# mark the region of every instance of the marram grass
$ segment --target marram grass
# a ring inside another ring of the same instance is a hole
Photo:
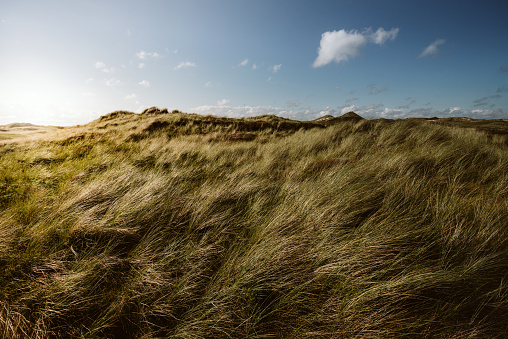
[[[142,113],[115,112],[84,126],[61,129],[43,137],[0,144],[0,338],[485,338],[508,337],[508,141],[505,133],[507,122],[478,122],[444,119],[435,122],[415,119],[397,120],[324,119],[305,123],[269,116],[245,119],[230,119],[162,111]]]

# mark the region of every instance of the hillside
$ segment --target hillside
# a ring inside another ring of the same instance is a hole
[[[351,112],[341,117],[328,116],[312,121],[297,121],[268,115],[240,120],[152,109],[139,114],[117,110],[83,126],[56,129],[37,138],[0,142],[0,338],[472,338],[502,338],[508,335],[508,122],[501,120],[433,119],[367,120]]]
[[[59,128],[59,127],[50,126],[46,126],[36,125],[28,123],[13,123],[5,125],[0,125],[0,142],[4,140],[9,140],[27,137],[31,135],[31,137],[46,133],[51,132]]]

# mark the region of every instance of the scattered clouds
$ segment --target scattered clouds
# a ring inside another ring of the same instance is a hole
[[[245,66],[247,65],[249,61],[248,59],[244,59],[244,60],[240,62],[239,66]]]
[[[389,31],[384,30],[384,28],[380,27],[377,31],[369,35],[369,39],[374,43],[378,45],[383,45],[386,41],[390,40],[394,40],[398,34],[399,30],[398,28],[394,28]]]
[[[211,87],[213,87],[213,83],[209,81],[204,84],[204,86],[208,88]]]
[[[126,96],[125,99],[128,100],[137,98],[137,95],[134,93],[131,94]]]
[[[319,116],[322,117],[328,115],[336,116],[338,112],[335,110],[329,107],[326,107],[319,111]]]
[[[143,80],[137,84],[143,87],[147,88],[151,86],[150,82],[146,80]]]
[[[352,97],[351,97],[347,99],[346,102],[347,103],[348,103],[358,100],[358,98]]]
[[[228,104],[229,102],[230,104],[230,100],[226,99],[221,99],[223,100],[219,100],[217,103],[218,106],[224,106]]]
[[[507,67],[503,65],[501,66],[500,67],[499,71],[502,72],[508,72],[508,67]]]
[[[433,55],[437,55],[439,52],[438,46],[439,46],[445,43],[447,41],[444,39],[438,39],[425,48],[422,53],[417,57],[421,58],[427,56]]]
[[[178,64],[175,68],[175,69],[179,69],[191,67],[196,67],[196,64],[193,62],[185,61],[187,62],[182,62]]]
[[[106,67],[106,64],[100,61],[97,61],[95,64],[95,66],[96,68],[101,70],[106,73],[112,73],[114,72],[114,68],[113,67],[109,68]]]
[[[145,67],[145,63],[139,63],[138,65],[138,69],[139,68],[141,69]]]
[[[372,86],[371,88],[371,92],[370,90],[369,95],[377,94],[388,90],[388,86],[384,86],[380,88],[375,87],[377,86]]]
[[[105,82],[107,86],[112,87],[116,87],[123,86],[124,84],[123,82],[116,78],[112,78],[110,79],[106,79]]]
[[[257,65],[255,63],[252,65],[252,69],[255,70],[257,69]]]
[[[289,110],[277,107],[269,106],[238,106],[216,105],[205,105],[191,109],[196,113],[204,115],[212,115],[224,117],[249,117],[258,116],[266,114],[274,114],[278,116],[301,120],[312,120],[320,117],[319,111],[304,108],[297,110]]]
[[[98,69],[101,69],[106,67],[105,63],[101,62],[102,61],[98,61],[95,63],[95,67]]]
[[[490,105],[491,105],[491,99],[497,100],[502,96],[499,94],[495,94],[493,95],[492,95],[480,98],[473,101],[473,107],[484,107]]]
[[[347,113],[351,111],[353,111],[357,113],[360,111],[360,107],[356,105],[343,105],[341,112],[341,114],[343,114]]]
[[[497,93],[503,93],[508,92],[508,87],[504,86],[499,88],[498,88],[496,92]]]
[[[347,30],[342,29],[338,31],[328,31],[322,34],[320,45],[318,52],[318,56],[313,64],[313,68],[324,66],[332,62],[338,63],[347,61],[351,58],[356,57],[360,52],[361,48],[370,42],[379,45],[383,45],[386,41],[395,39],[399,31],[399,28],[393,28],[389,31],[384,30],[384,28],[380,27],[373,34],[371,29],[367,29],[362,32],[355,30],[345,31]]]
[[[488,108],[484,109],[464,110],[460,107],[450,107],[441,110],[421,107],[410,110],[386,107],[382,103],[364,106],[350,105],[344,105],[337,110],[329,107],[321,109],[310,109],[307,107],[303,107],[288,109],[270,106],[240,106],[214,105],[201,106],[191,109],[198,114],[232,117],[248,117],[257,116],[265,114],[274,114],[281,117],[300,120],[312,120],[328,114],[335,116],[341,115],[351,111],[353,111],[365,118],[385,118],[392,119],[412,117],[422,117],[424,118],[437,117],[443,118],[448,117],[466,117],[486,119],[506,118],[508,110]]]
[[[302,104],[297,100],[291,100],[287,102],[287,106],[293,108],[298,107]]]
[[[156,59],[160,57],[160,55],[156,52],[146,52],[142,50],[138,52],[137,51],[136,55],[139,59],[144,60],[148,59],[149,58],[154,58]]]
[[[280,69],[282,66],[282,64],[278,64],[273,66],[272,67],[271,69],[273,73],[277,73]]]
[[[403,105],[396,108],[400,109],[407,109],[411,106],[416,103],[416,100],[412,99],[414,98],[409,97],[405,100],[410,102],[405,105]]]

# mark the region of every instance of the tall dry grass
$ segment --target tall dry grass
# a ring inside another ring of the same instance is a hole
[[[508,157],[506,136],[417,120],[339,121],[325,128],[314,122],[302,123],[269,117],[254,119],[228,119],[182,114],[137,114],[117,112],[84,126],[63,130],[42,140],[4,144],[0,150],[0,337],[13,338],[235,338],[304,337],[349,338],[423,337],[460,338],[505,337],[508,333],[508,290],[506,281],[508,273]]]

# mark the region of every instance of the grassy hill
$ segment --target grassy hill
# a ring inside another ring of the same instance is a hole
[[[60,128],[61,127],[35,125],[28,123],[13,123],[6,125],[0,125],[0,143],[4,140],[9,140],[27,137],[30,136],[37,136],[41,134],[48,133]]]
[[[442,119],[366,120],[354,114],[302,122],[272,116],[232,119],[150,109],[141,114],[116,111],[86,125],[56,130],[39,138],[0,143],[0,338],[207,338],[505,338],[508,333],[508,121],[473,121],[465,119]]]

